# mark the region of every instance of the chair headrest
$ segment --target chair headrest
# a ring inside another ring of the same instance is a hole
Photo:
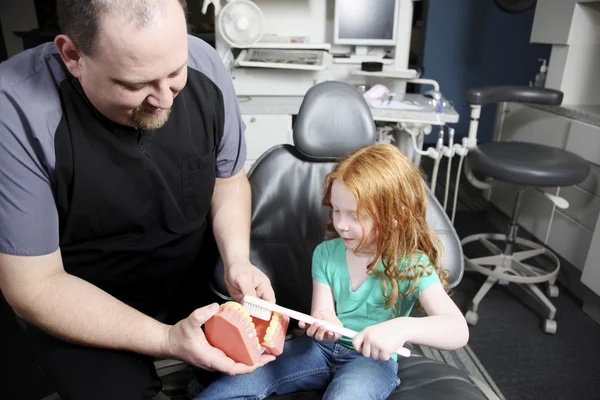
[[[363,146],[374,143],[377,139],[375,124],[369,107],[361,92],[355,87],[343,82],[333,81],[328,81],[317,84],[307,91],[302,103],[294,126],[293,137],[295,147],[311,161],[334,161]]]

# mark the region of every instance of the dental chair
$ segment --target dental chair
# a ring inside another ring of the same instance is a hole
[[[370,109],[359,91],[346,83],[331,81],[313,86],[305,96],[294,127],[294,145],[281,145],[271,148],[258,159],[248,173],[252,192],[251,261],[270,278],[279,304],[306,313],[310,313],[312,290],[311,264],[313,251],[325,238],[329,210],[321,205],[324,179],[341,157],[356,149],[375,142],[376,132]],[[416,400],[460,399],[471,400],[486,398],[467,375],[452,366],[417,355],[414,351],[410,358],[399,357],[399,376],[402,382],[389,399]],[[456,232],[435,197],[428,191],[427,220],[441,238],[445,254],[444,268],[448,270],[452,288],[460,282],[463,272],[463,255]],[[229,299],[223,280],[223,268],[216,269],[212,285],[213,291],[224,299]],[[323,393],[303,392],[271,397],[284,400],[295,399],[320,399]]]
[[[475,258],[464,257],[467,267],[488,277],[473,299],[465,318],[469,324],[474,325],[478,322],[477,310],[482,299],[496,283],[501,284],[516,283],[543,306],[547,309],[547,318],[542,326],[545,333],[554,334],[558,328],[555,319],[556,309],[548,297],[558,297],[558,288],[555,283],[560,267],[560,262],[557,256],[544,245],[518,237],[518,218],[523,193],[530,187],[558,187],[574,185],[584,180],[589,172],[589,165],[583,158],[564,150],[539,144],[513,141],[499,141],[477,145],[467,153],[465,172],[471,183],[481,189],[490,188],[490,180],[509,182],[517,185],[517,195],[508,229],[508,235],[491,233],[477,234],[466,237],[460,243],[464,246],[479,242],[486,250],[486,255]],[[469,135],[470,140],[475,139],[481,107],[487,104],[505,102],[528,103],[551,105],[561,105],[563,92],[549,89],[513,86],[489,86],[468,90],[467,100],[471,107],[471,125]],[[546,297],[537,285],[547,283]],[[560,199],[547,196],[559,206]]]

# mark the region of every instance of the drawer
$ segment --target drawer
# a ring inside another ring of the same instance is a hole
[[[579,155],[594,164],[600,164],[600,127],[598,127],[577,121],[572,121],[566,147],[567,150]]]
[[[292,116],[287,114],[263,114],[257,115],[243,114],[242,118],[246,126],[245,136],[247,147],[247,159],[252,160],[258,159],[260,155],[270,148],[277,145],[289,143],[290,133],[292,126]]]
[[[593,233],[591,230],[575,222],[560,211],[555,211],[553,221],[547,245],[554,251],[560,255],[579,270],[583,270],[592,239]]]
[[[569,203],[569,208],[560,211],[582,225],[591,230],[594,230],[596,225],[597,220],[600,213],[600,198],[591,193],[574,186],[570,187],[564,187],[560,189],[559,195],[565,198]],[[555,194],[557,190],[553,190],[549,193]]]

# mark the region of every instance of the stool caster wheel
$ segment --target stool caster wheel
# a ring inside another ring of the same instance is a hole
[[[558,297],[559,293],[559,288],[555,285],[548,285],[546,291],[547,296],[553,298],[554,298]]]
[[[465,315],[465,319],[468,324],[473,326],[477,324],[478,320],[478,315],[476,312],[469,310]]]
[[[549,334],[555,334],[557,330],[557,324],[555,320],[547,319],[546,319],[543,327],[544,331]]]

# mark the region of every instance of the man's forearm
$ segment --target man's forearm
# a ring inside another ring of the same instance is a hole
[[[53,335],[70,342],[91,346],[130,351],[155,356],[173,356],[165,353],[169,326],[159,322],[126,305],[88,282],[63,272],[48,277],[31,287],[23,287],[23,291],[28,291],[28,295],[13,296],[11,304],[17,313],[23,318]]]
[[[240,262],[247,262],[249,258],[249,245],[251,210],[251,195],[250,186],[244,171],[242,171],[233,177],[224,179],[217,179],[211,204],[211,211],[214,235],[225,266]]]

